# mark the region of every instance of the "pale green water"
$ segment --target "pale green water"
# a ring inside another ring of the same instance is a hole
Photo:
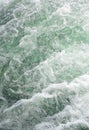
[[[0,130],[89,130],[89,0],[5,0],[0,0]]]

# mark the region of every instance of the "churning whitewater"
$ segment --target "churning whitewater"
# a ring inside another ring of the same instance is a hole
[[[89,0],[0,0],[0,130],[89,130]]]

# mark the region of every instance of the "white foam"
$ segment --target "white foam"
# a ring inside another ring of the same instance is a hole
[[[56,13],[57,14],[63,15],[71,13],[71,8],[69,4],[65,4],[65,5],[57,10]]]
[[[7,4],[12,0],[0,0],[0,4],[4,3]]]

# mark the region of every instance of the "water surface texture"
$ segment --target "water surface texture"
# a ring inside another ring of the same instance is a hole
[[[0,0],[0,130],[89,130],[89,0]]]

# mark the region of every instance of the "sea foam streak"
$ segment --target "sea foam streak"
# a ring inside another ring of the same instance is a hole
[[[4,1],[0,0],[0,129],[5,130],[89,130],[89,28],[89,18],[88,14],[89,6],[89,1],[79,0],[72,0],[68,1],[64,0],[6,0]]]

